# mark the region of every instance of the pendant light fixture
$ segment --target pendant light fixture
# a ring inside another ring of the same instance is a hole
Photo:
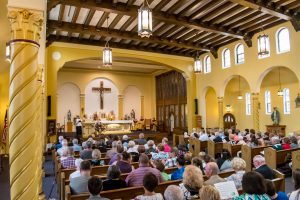
[[[109,69],[112,65],[112,50],[109,46],[109,44],[108,39],[103,50],[103,66],[105,67],[109,67]],[[109,32],[108,20],[108,16],[107,19],[107,31]]]
[[[238,100],[243,100],[243,97],[241,93],[240,80],[240,74],[239,76],[239,81],[238,79],[239,89],[239,93],[237,97]]]
[[[260,23],[261,25],[261,33],[258,37],[258,55],[261,56],[268,55],[269,53],[269,46],[268,48],[269,44],[268,45],[269,41],[269,36],[264,33],[263,25],[262,24],[262,19]]]
[[[198,54],[198,52],[197,52],[194,62],[194,73],[199,74],[202,72],[202,64]]]
[[[281,87],[281,78],[280,67],[278,68],[279,74],[278,72],[279,76],[279,88],[277,94],[280,98],[281,97],[283,96],[283,91]]]
[[[152,34],[152,11],[150,8],[147,0],[144,0],[143,4],[138,11],[138,35],[143,38],[143,37],[147,37],[149,38]]]

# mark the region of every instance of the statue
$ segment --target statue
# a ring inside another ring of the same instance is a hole
[[[71,122],[72,121],[71,117],[72,119],[71,115],[71,111],[69,110],[67,114],[67,118],[68,122]]]
[[[273,122],[273,125],[279,125],[280,119],[280,114],[278,110],[277,111],[277,107],[275,107],[274,106],[273,111],[271,115],[271,118]]]
[[[132,120],[135,119],[135,112],[133,108],[130,114]]]

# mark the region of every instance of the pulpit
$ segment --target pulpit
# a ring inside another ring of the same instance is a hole
[[[285,134],[286,132],[286,125],[266,125],[266,128],[267,132],[272,133],[280,133]]]
[[[71,122],[67,122],[67,132],[72,132],[73,130],[73,123]]]

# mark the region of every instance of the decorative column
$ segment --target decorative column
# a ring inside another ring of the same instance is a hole
[[[82,119],[85,113],[85,94],[80,94],[80,115],[81,119]]]
[[[11,200],[17,200],[30,199],[35,200],[39,198],[39,186],[41,167],[39,160],[40,159],[39,136],[39,125],[38,118],[40,110],[37,105],[38,101],[39,85],[37,84],[38,78],[38,65],[37,60],[39,48],[39,40],[42,27],[43,19],[41,12],[16,9],[10,9],[8,15],[11,25],[11,32],[12,40],[10,41],[11,53],[10,79],[9,92],[9,142],[10,178]]]
[[[123,106],[124,96],[122,95],[118,95],[118,119],[120,120],[124,117],[123,114],[124,116],[123,111]]]
[[[224,116],[223,109],[224,109],[223,106],[224,98],[222,97],[218,97],[218,124],[219,128],[223,129],[224,128],[223,119],[223,114]]]
[[[252,93],[252,107],[253,123],[253,129],[256,131],[258,131],[260,126],[259,123],[259,111],[260,107],[259,98],[259,93]]]
[[[144,113],[144,96],[141,96],[141,117],[145,118]]]

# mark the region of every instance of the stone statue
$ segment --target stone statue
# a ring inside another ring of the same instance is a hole
[[[71,122],[72,120],[71,113],[70,109],[67,114],[67,118],[68,122]]]
[[[130,114],[131,118],[131,119],[135,119],[135,112],[133,108]]]
[[[273,122],[273,125],[279,125],[280,119],[280,114],[276,106],[275,108],[274,106],[273,111],[271,115],[271,118]]]

